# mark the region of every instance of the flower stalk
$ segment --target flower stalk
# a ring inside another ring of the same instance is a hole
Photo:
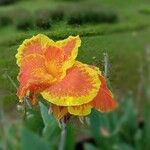
[[[64,119],[63,117],[61,124],[61,133],[59,146],[58,150],[64,150],[65,149],[66,135],[66,124],[64,120]]]

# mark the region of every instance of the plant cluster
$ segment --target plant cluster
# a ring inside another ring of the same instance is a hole
[[[118,19],[118,15],[114,11],[106,9],[99,7],[93,7],[92,9],[88,9],[84,6],[78,8],[75,8],[79,6],[67,8],[67,6],[60,6],[54,9],[46,9],[48,8],[38,10],[32,13],[29,11],[25,9],[21,9],[13,10],[4,14],[5,13],[1,13],[0,16],[0,25],[3,26],[13,23],[17,29],[22,30],[26,30],[36,28],[36,27],[42,29],[49,29],[56,23],[62,21],[68,24],[69,25],[77,25],[90,24],[109,23],[115,23]]]
[[[82,135],[87,136],[87,138],[81,142],[76,142],[77,130],[72,123],[73,119],[68,122],[66,129],[67,134],[66,135],[66,139],[65,146],[66,150],[78,148],[86,150],[96,150],[100,149],[113,150],[149,150],[150,145],[149,140],[150,125],[149,127],[150,120],[150,116],[149,103],[145,108],[144,114],[142,118],[139,118],[134,103],[135,99],[131,96],[125,96],[121,101],[121,106],[117,111],[107,114],[100,113],[96,111],[92,111],[92,113],[89,117],[88,126],[85,130],[78,129]],[[1,121],[2,129],[0,133],[0,137],[4,137],[0,144],[0,148],[2,149],[5,147],[9,149],[30,149],[28,150],[35,149],[40,150],[41,147],[44,150],[49,150],[50,147],[53,150],[58,149],[60,134],[61,131],[56,120],[54,119],[52,115],[48,113],[48,109],[43,102],[39,102],[40,109],[34,109],[29,105],[27,104],[23,106],[19,106],[20,113],[25,115],[23,122],[17,121],[10,126],[9,121],[6,117]],[[6,146],[6,139],[8,144]],[[84,123],[87,124],[86,120]],[[26,111],[26,115],[24,114]]]

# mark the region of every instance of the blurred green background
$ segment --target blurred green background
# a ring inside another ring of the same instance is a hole
[[[76,118],[72,118],[67,127],[67,133],[65,146],[65,150],[73,150],[77,149],[92,150],[149,150],[150,148],[150,96],[150,0],[128,0],[124,1],[118,0],[32,0],[0,0],[0,150],[46,150],[50,149],[54,150],[58,148],[60,137],[60,129],[55,119],[50,115],[48,115],[48,110],[42,102],[34,109],[27,105],[20,105],[16,96],[16,90],[15,86],[18,86],[17,78],[18,70],[15,58],[16,50],[23,40],[39,33],[43,33],[55,40],[66,38],[70,35],[80,35],[82,41],[82,45],[79,51],[78,59],[85,63],[97,65],[104,72],[104,53],[108,53],[108,71],[107,80],[111,89],[118,100],[120,104],[119,108],[115,111],[107,114],[99,113],[93,110],[91,115],[83,120],[84,124]]]

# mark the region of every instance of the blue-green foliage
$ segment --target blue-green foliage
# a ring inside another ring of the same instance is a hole
[[[150,145],[149,146],[149,141],[148,143],[150,137],[148,133],[149,133],[150,128],[149,123],[150,125],[150,119],[149,115],[150,111],[146,109],[148,106],[145,108],[145,112],[144,121],[143,119],[141,123],[138,119],[138,116],[133,99],[129,96],[124,98],[120,104],[120,109],[119,107],[117,111],[107,114],[103,114],[98,112],[94,110],[93,111],[90,117],[91,123],[91,131],[94,138],[96,142],[97,147],[107,150],[148,150]],[[105,130],[108,134],[108,135],[102,132],[102,129],[106,129]],[[144,124],[141,127],[140,124]]]
[[[139,122],[137,111],[132,96],[127,96],[121,100],[119,108],[115,111],[107,114],[105,113],[101,113],[95,110],[93,110],[90,116],[90,124],[88,127],[88,131],[90,131],[90,137],[96,142],[83,141],[82,143],[85,150],[99,150],[97,149],[104,150],[149,150],[150,144],[149,145],[150,134],[149,136],[150,130],[150,116],[149,103],[145,107],[145,112],[143,115],[143,119]],[[11,150],[17,149],[26,150],[26,149],[31,150],[37,149],[38,150],[42,149],[45,150],[49,149],[56,150],[58,149],[60,139],[61,131],[58,125],[58,123],[52,115],[48,113],[48,110],[46,105],[40,102],[39,103],[40,111],[31,109],[27,110],[27,116],[24,122],[18,121],[12,124],[13,125],[8,124],[8,120],[3,121],[2,128],[2,132],[0,132],[0,136],[2,140],[0,140],[0,148],[8,148]],[[66,129],[65,150],[75,150],[76,144],[76,131],[72,122],[68,122]],[[87,133],[83,131],[82,134],[84,133],[86,135]]]
[[[36,150],[34,149],[39,150],[43,150],[41,149],[46,150],[51,150],[51,147],[50,143],[47,142],[43,139],[37,134],[36,134],[33,132],[25,128],[22,128],[21,137],[21,150],[28,150],[26,149],[31,150]]]

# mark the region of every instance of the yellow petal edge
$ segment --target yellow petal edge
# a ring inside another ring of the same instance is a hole
[[[17,60],[17,62],[16,62],[18,66],[20,66],[22,59],[23,55],[26,45],[29,45],[27,44],[32,43],[32,41],[39,40],[40,43],[41,41],[41,46],[42,44],[43,48],[48,46],[46,45],[56,45],[54,41],[48,38],[46,35],[42,34],[38,34],[38,35],[32,37],[32,38],[24,40],[22,44],[21,44],[17,50],[17,54],[15,56]]]
[[[101,82],[100,83],[99,77],[97,71],[91,68],[87,65],[86,64],[82,64],[81,62],[76,61],[75,63],[80,69],[84,71],[92,78],[93,86],[94,86],[89,93],[86,94],[88,95],[79,96],[81,97],[76,97],[70,96],[60,97],[53,95],[50,93],[49,94],[46,90],[42,92],[41,93],[41,94],[45,100],[46,99],[49,103],[50,102],[56,105],[63,106],[76,106],[80,105],[85,104],[93,100],[93,99],[97,94],[98,93]]]

